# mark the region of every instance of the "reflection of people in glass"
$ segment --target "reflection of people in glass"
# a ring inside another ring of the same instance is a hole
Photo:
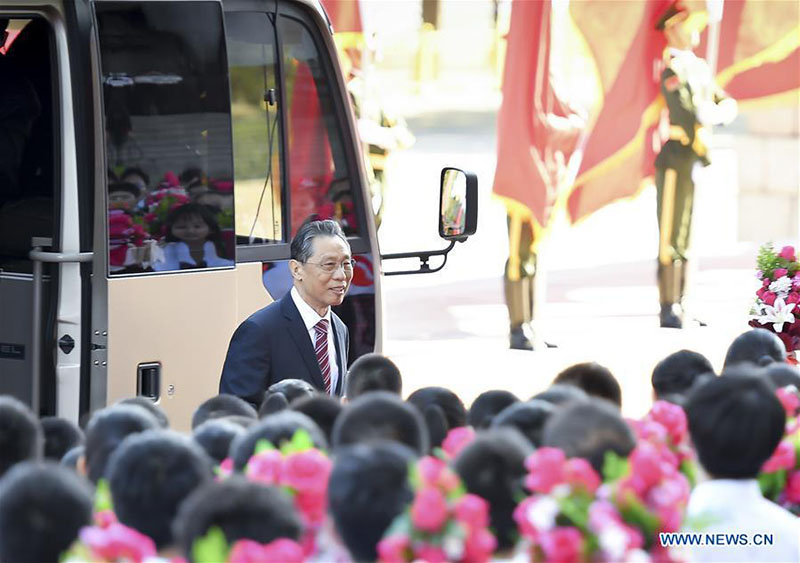
[[[171,211],[166,222],[167,234],[162,256],[153,261],[153,270],[161,271],[207,267],[233,266],[233,261],[219,256],[224,250],[220,229],[215,217],[207,207],[197,204],[185,204]]]
[[[443,234],[446,236],[455,236],[463,234],[464,230],[464,213],[463,202],[457,197],[453,196],[444,202],[443,207]]]
[[[131,211],[136,207],[140,193],[139,188],[135,185],[129,182],[117,182],[109,185],[108,204],[110,209],[123,209],[127,211]]]

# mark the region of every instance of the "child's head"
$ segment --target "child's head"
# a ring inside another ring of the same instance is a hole
[[[473,401],[468,412],[468,423],[475,429],[483,429],[489,427],[494,417],[506,408],[520,401],[512,392],[504,390],[491,390],[482,393]]]
[[[529,440],[534,447],[540,447],[542,443],[544,427],[549,419],[558,409],[555,405],[541,400],[532,400],[527,402],[518,402],[511,405],[496,415],[491,424],[491,428],[509,426],[515,428]]]
[[[97,483],[105,474],[108,461],[114,451],[128,435],[159,428],[158,422],[150,413],[141,406],[129,405],[116,405],[96,412],[90,420],[86,433],[85,456],[85,464],[88,477],[93,483]]]
[[[754,370],[747,367],[729,370],[725,374],[698,386],[690,395],[685,406],[689,431],[701,464],[710,475],[716,478],[743,479],[755,478],[764,462],[769,458],[783,437],[786,417],[785,412],[773,389],[763,378],[752,374]]]
[[[563,384],[553,384],[547,389],[534,395],[531,399],[539,399],[548,402],[557,406],[564,406],[575,401],[584,401],[588,399],[588,394],[581,388],[573,385]]]
[[[365,393],[372,391],[387,391],[402,395],[402,380],[400,372],[396,365],[388,358],[380,354],[372,353],[359,357],[350,367],[347,374],[345,394],[349,401]]]
[[[684,395],[701,379],[714,376],[713,367],[708,359],[701,354],[690,350],[680,350],[667,356],[656,365],[651,376],[651,381],[656,399],[660,399],[668,395]]]
[[[166,241],[171,242],[184,242],[190,245],[202,245],[207,239],[216,243],[221,240],[221,232],[216,219],[211,210],[206,206],[194,203],[189,203],[180,206],[170,212],[166,221],[167,230]]]
[[[290,406],[291,410],[303,413],[314,421],[324,433],[330,445],[332,441],[332,433],[335,422],[343,408],[341,402],[337,399],[331,396],[319,393],[309,397],[302,397],[292,402]]]
[[[242,426],[225,418],[208,420],[194,428],[192,435],[193,440],[197,442],[218,465],[229,455],[230,447],[234,440],[246,433],[246,429]]]
[[[195,411],[192,417],[192,429],[196,428],[200,425],[209,420],[235,415],[248,417],[254,420],[257,419],[257,414],[254,408],[249,403],[237,396],[228,394],[220,394],[204,401]]]
[[[344,448],[337,453],[330,479],[328,494],[330,510],[336,529],[355,561],[373,561],[377,560],[376,545],[396,516],[400,514],[414,498],[408,479],[408,468],[415,456],[414,452],[399,443],[388,441],[378,441],[370,444],[358,444]]]
[[[772,332],[764,329],[754,328],[736,337],[728,348],[723,366],[723,372],[737,364],[749,363],[764,367],[774,362],[784,362],[786,358],[786,351],[782,341]]]
[[[82,430],[74,423],[68,420],[56,417],[45,417],[40,420],[44,435],[44,458],[59,462],[70,449],[83,444],[85,438]]]
[[[237,471],[242,471],[254,453],[258,442],[265,439],[279,449],[282,443],[290,441],[298,430],[305,430],[309,435],[315,448],[326,450],[328,445],[324,435],[315,422],[302,413],[289,410],[285,410],[266,417],[257,424],[249,428],[246,434],[236,439],[232,445],[230,452],[234,462],[234,466]]]
[[[61,555],[77,538],[80,529],[91,524],[92,514],[92,494],[88,483],[69,469],[49,463],[24,462],[18,465],[8,472],[0,482],[0,560],[8,562],[35,563],[46,561],[58,561]]]
[[[149,184],[149,176],[144,171],[137,167],[126,168],[120,177],[121,182],[126,182],[135,185],[139,192],[137,197],[144,195],[147,191]]]
[[[108,200],[109,208],[131,210],[136,204],[139,198],[139,188],[134,184],[127,182],[116,182],[108,186]]]
[[[0,477],[16,463],[27,460],[36,460],[42,457],[44,443],[42,429],[37,419],[27,406],[18,400],[10,396],[0,396],[0,438]]]
[[[186,558],[192,562],[192,548],[196,540],[205,536],[212,527],[220,528],[230,546],[239,539],[248,539],[264,544],[280,538],[299,539],[302,527],[301,521],[288,495],[279,489],[248,481],[243,477],[234,475],[223,481],[208,483],[197,490],[182,504],[174,524],[174,534]]]
[[[154,540],[158,549],[169,547],[173,542],[171,525],[181,503],[198,487],[212,480],[212,462],[202,448],[187,437],[170,431],[158,430],[128,436],[119,446],[109,460],[107,475],[115,512],[120,522],[139,531]]]
[[[135,396],[122,399],[116,403],[121,405],[125,404],[134,405],[142,407],[150,413],[155,418],[158,423],[160,428],[165,429],[169,428],[169,420],[164,410],[150,399],[143,396]]]
[[[553,381],[554,384],[562,384],[573,385],[584,390],[588,395],[607,400],[620,407],[621,403],[621,387],[609,369],[594,362],[587,362],[573,365],[560,372]]]
[[[428,405],[438,405],[445,414],[448,429],[465,426],[467,419],[467,414],[465,406],[459,397],[447,388],[431,386],[419,389],[415,391],[408,397],[407,401],[419,409],[422,414]]]

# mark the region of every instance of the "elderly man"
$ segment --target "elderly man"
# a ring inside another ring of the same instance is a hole
[[[231,339],[220,382],[220,392],[236,395],[258,406],[266,389],[278,381],[293,378],[305,380],[319,390],[334,396],[341,396],[346,372],[349,343],[348,330],[338,316],[331,311],[331,306],[341,304],[352,280],[354,262],[348,242],[340,227],[333,220],[308,222],[300,228],[291,244],[291,259],[288,266],[293,279],[293,288],[285,296],[253,314],[238,327]]]

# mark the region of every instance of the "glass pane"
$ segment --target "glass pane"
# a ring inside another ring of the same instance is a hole
[[[281,37],[284,61],[288,126],[290,187],[291,191],[291,226],[292,237],[302,223],[310,219],[333,219],[339,222],[346,235],[357,235],[359,230],[351,182],[358,180],[348,168],[345,156],[340,124],[335,113],[334,96],[338,94],[324,71],[322,59],[307,27],[297,20],[282,15]]]
[[[235,228],[238,244],[254,244],[284,242],[283,230],[280,170],[280,137],[281,133],[277,100],[278,85],[276,79],[276,55],[273,24],[265,13],[247,12],[234,12],[225,16],[228,35],[228,57],[231,80],[232,112],[236,187],[236,223]]]
[[[109,261],[111,274],[232,266],[235,253],[230,104],[221,9],[219,3],[199,2],[106,2],[96,4],[102,64],[106,138],[108,159]]]

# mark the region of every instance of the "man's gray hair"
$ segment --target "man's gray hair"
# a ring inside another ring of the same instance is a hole
[[[308,222],[302,225],[298,230],[290,246],[291,254],[291,258],[299,262],[304,263],[313,255],[313,239],[318,236],[338,236],[349,246],[347,239],[339,224],[332,220],[321,220]]]

